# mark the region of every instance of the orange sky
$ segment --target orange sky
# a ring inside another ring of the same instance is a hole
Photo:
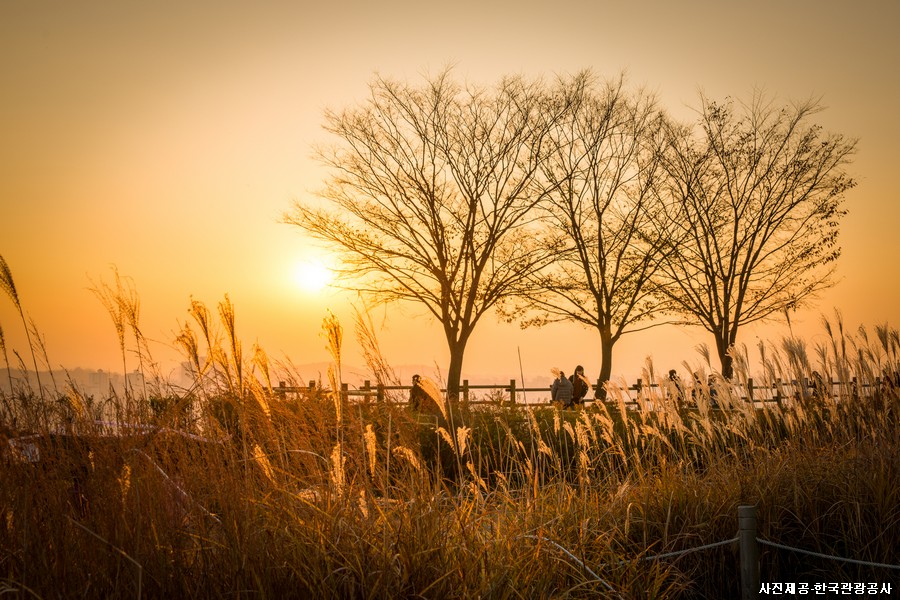
[[[816,309],[797,315],[797,321],[820,336],[819,314],[841,308],[848,326],[900,323],[897,226],[900,222],[900,181],[895,175],[900,134],[900,43],[894,30],[900,19],[900,4],[890,1],[853,4],[835,1],[754,2],[620,2],[588,1],[456,3],[438,8],[424,2],[323,2],[311,10],[292,3],[214,2],[3,2],[0,7],[0,253],[11,266],[24,306],[44,335],[53,366],[119,368],[118,347],[112,323],[88,287],[91,279],[110,278],[109,264],[134,279],[142,300],[142,322],[157,359],[173,369],[171,342],[192,296],[214,306],[227,292],[236,306],[238,331],[247,346],[257,341],[272,355],[303,363],[327,360],[319,326],[328,306],[345,322],[349,363],[358,362],[348,309],[353,296],[313,294],[298,287],[291,276],[298,262],[318,255],[296,230],[277,222],[294,198],[308,199],[324,178],[311,156],[311,144],[331,141],[321,129],[323,108],[339,108],[362,100],[373,73],[412,79],[454,63],[456,76],[487,84],[506,74],[547,75],[590,68],[605,76],[627,70],[630,81],[657,90],[664,105],[679,117],[687,117],[701,87],[710,98],[747,97],[756,86],[785,100],[819,96],[828,108],[818,119],[827,129],[860,139],[852,173],[860,183],[847,197],[848,215],[842,229],[841,283],[822,297]],[[477,329],[463,370],[471,376],[518,377],[518,348],[527,374],[549,375],[550,366],[586,365],[589,377],[600,368],[596,335],[568,325],[525,332],[487,320]],[[376,311],[382,345],[390,363],[445,364],[447,353],[440,329],[413,308]],[[617,348],[614,372],[633,376],[649,354],[661,369],[699,360],[694,344],[710,340],[701,330],[668,327],[624,338]],[[0,319],[9,347],[26,354],[22,327],[11,303],[0,297]],[[757,335],[774,337],[785,329],[747,329],[740,338],[752,346]]]

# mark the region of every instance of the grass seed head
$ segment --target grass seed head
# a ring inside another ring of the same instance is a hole
[[[396,446],[392,449],[392,453],[405,459],[413,468],[417,472],[423,472],[423,466],[421,462],[414,452],[410,448],[403,446]]]
[[[366,425],[364,436],[369,467],[371,475],[374,479],[375,475],[376,461],[377,457],[376,452],[376,435],[371,423]]]

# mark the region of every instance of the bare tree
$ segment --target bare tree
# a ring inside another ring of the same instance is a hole
[[[655,233],[654,224],[664,210],[656,187],[663,136],[663,118],[652,96],[642,91],[628,92],[623,77],[601,83],[589,73],[582,73],[562,83],[565,95],[575,99],[571,110],[559,120],[547,139],[548,157],[541,169],[548,191],[544,205],[551,225],[563,235],[565,252],[552,265],[531,277],[532,289],[523,298],[526,311],[522,326],[573,320],[599,332],[601,356],[599,380],[605,383],[611,377],[613,345],[626,333],[652,326],[648,320],[665,304],[652,292],[652,278],[660,264],[663,248]],[[512,318],[516,311],[505,308],[505,313]],[[603,386],[596,390],[603,396]]]
[[[798,307],[834,283],[835,261],[841,252],[837,240],[844,194],[856,184],[846,173],[857,143],[837,134],[826,133],[810,120],[823,109],[813,100],[782,107],[756,93],[749,104],[717,103],[702,97],[698,129],[673,128],[669,140],[666,166],[674,210],[665,226],[673,242],[661,285],[682,312],[713,334],[724,377],[732,377],[731,351],[740,327]]]
[[[543,143],[549,126],[565,110],[566,98],[548,96],[543,85],[509,77],[490,89],[457,85],[446,71],[419,88],[378,78],[371,85],[371,95],[365,104],[339,112],[326,112],[326,129],[342,140],[337,146],[319,152],[319,157],[332,171],[321,196],[325,204],[296,203],[285,219],[338,252],[342,260],[338,279],[348,287],[380,301],[406,300],[422,305],[442,324],[450,355],[447,379],[450,396],[457,396],[465,348],[478,322],[494,304],[513,292],[522,280],[552,259],[558,248],[542,240],[533,209],[544,193],[534,183],[545,154]]]

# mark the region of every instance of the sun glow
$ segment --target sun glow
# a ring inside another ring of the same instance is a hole
[[[294,282],[302,289],[310,293],[316,293],[321,291],[330,284],[333,278],[333,273],[322,261],[308,260],[297,264],[294,269]]]

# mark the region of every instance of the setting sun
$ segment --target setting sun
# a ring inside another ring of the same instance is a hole
[[[312,260],[307,260],[297,264],[294,269],[294,281],[303,290],[311,293],[315,293],[324,289],[331,281],[333,277],[333,273],[320,261]]]

